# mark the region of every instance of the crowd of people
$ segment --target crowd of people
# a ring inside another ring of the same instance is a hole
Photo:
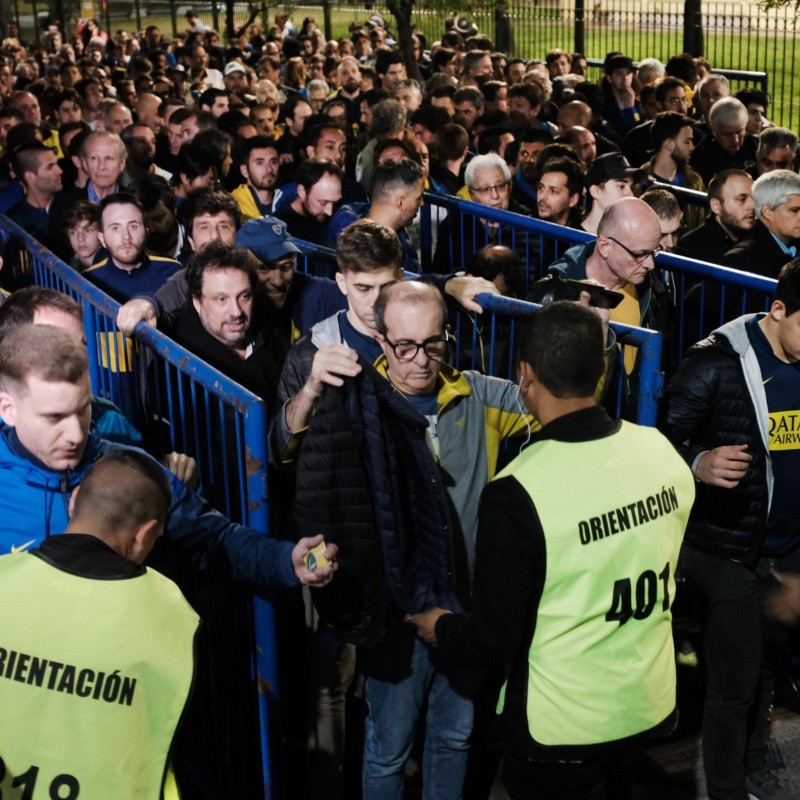
[[[90,391],[81,307],[56,291],[34,288],[29,252],[21,238],[4,229],[0,317],[0,456],[4,478],[0,553],[35,555],[0,560],[0,598],[32,591],[63,607],[64,624],[38,625],[39,601],[0,643],[1,706],[37,708],[9,743],[0,732],[0,764],[55,773],[50,796],[114,796],[107,781],[126,780],[144,798],[179,787],[185,797],[224,797],[204,770],[170,747],[189,694],[197,616],[144,561],[162,534],[183,560],[252,585],[289,588],[278,613],[297,621],[279,653],[283,672],[301,675],[302,690],[283,697],[286,751],[301,739],[304,770],[285,781],[290,798],[346,797],[345,766],[356,748],[364,800],[401,799],[415,759],[423,798],[486,800],[501,761],[509,796],[517,798],[624,798],[641,747],[675,728],[676,696],[671,610],[680,568],[704,631],[703,661],[708,674],[703,730],[704,766],[711,800],[790,799],[765,756],[774,675],[783,667],[800,547],[795,511],[800,342],[800,184],[797,134],[768,122],[769,95],[752,87],[737,91],[703,59],[677,53],[665,63],[609,52],[595,81],[583,55],[554,48],[538,59],[511,58],[465,20],[448,18],[437,42],[414,31],[411,63],[379,14],[329,42],[310,17],[299,28],[280,10],[269,30],[250,24],[226,42],[189,10],[184,32],[170,39],[156,27],[110,35],[89,19],[68,42],[55,24],[33,45],[11,24],[0,46],[0,211],[122,306],[116,322],[124,334],[149,323],[266,401],[269,418],[271,537],[230,522],[212,508],[226,487],[199,480],[191,457],[157,452],[163,466],[141,454],[141,424]],[[509,332],[473,344],[478,369],[458,370],[448,323],[464,312],[477,315],[481,293],[556,301],[519,327],[516,376],[487,369],[486,348],[508,365]],[[667,388],[657,433],[613,418],[635,419],[638,351],[617,341],[609,320],[661,332]],[[749,296],[681,282],[655,264],[662,251],[779,280],[767,313]],[[125,726],[137,755],[118,776],[93,768],[76,740],[36,748],[42,725],[63,729],[73,701],[93,695],[121,711],[87,711],[82,734],[102,742],[104,760],[119,759],[118,730]],[[85,586],[100,582],[104,604],[149,602],[166,620],[143,657],[118,631],[124,623],[146,631],[148,613],[103,616],[98,628],[117,658],[106,668]],[[421,209],[425,190],[477,203],[486,213],[433,207],[432,258],[423,258]],[[520,235],[513,214],[593,234],[594,240],[559,252],[551,235]],[[69,602],[60,603],[52,574],[61,574]],[[212,441],[223,442],[224,420],[207,427]],[[684,188],[707,194],[708,205],[688,202]],[[328,258],[303,243],[334,249]],[[153,669],[135,678],[142,657]]]

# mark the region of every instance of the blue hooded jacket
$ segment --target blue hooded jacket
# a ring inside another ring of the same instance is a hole
[[[0,428],[0,472],[2,484],[0,495],[0,555],[36,548],[47,537],[65,532],[68,524],[68,508],[71,493],[94,463],[107,453],[125,447],[103,440],[93,432],[89,434],[83,456],[75,469],[62,472],[50,470],[26,451],[16,437],[14,428],[3,424]],[[206,569],[228,560],[232,579],[249,581],[259,586],[280,584],[292,587],[299,584],[291,562],[292,543],[281,541],[251,528],[230,522],[165,469],[174,496],[165,527],[164,536],[182,549],[189,549],[192,560],[199,569]]]

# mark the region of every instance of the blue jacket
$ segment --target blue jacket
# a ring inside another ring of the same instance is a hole
[[[0,494],[0,555],[38,547],[44,538],[65,532],[68,521],[68,506],[71,493],[80,483],[91,465],[105,454],[123,446],[110,443],[90,432],[82,459],[75,469],[64,472],[54,472],[32,458],[18,441],[13,428],[0,424],[0,469],[3,490]],[[171,473],[166,470],[173,493],[173,500],[163,535],[182,549],[191,548],[191,558],[197,567],[202,569],[230,562],[230,577],[262,585],[282,584],[290,587],[298,584],[291,562],[292,543],[280,541],[250,528],[232,523],[186,487]]]

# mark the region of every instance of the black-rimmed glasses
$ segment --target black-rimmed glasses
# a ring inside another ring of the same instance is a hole
[[[641,264],[649,258],[655,258],[656,255],[664,250],[663,246],[659,244],[653,250],[638,251],[634,251],[624,244],[613,237],[609,236],[603,237],[613,242],[622,248],[633,258],[637,265]]]
[[[443,335],[431,337],[421,342],[406,341],[392,342],[388,337],[384,336],[385,341],[392,349],[396,358],[400,361],[406,362],[411,361],[417,357],[420,349],[424,350],[429,359],[439,361],[444,359],[447,352],[449,341],[449,336],[446,331]]]

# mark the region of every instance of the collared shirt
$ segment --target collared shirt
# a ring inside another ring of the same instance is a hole
[[[91,180],[88,181],[86,186],[87,192],[87,199],[90,201],[99,205],[102,199],[97,193]],[[112,192],[116,193],[120,191],[119,184],[120,183],[116,183]]]
[[[770,234],[774,239],[782,251],[787,255],[793,258],[797,256],[797,246],[789,246],[785,244],[782,240],[771,231],[770,230]]]

